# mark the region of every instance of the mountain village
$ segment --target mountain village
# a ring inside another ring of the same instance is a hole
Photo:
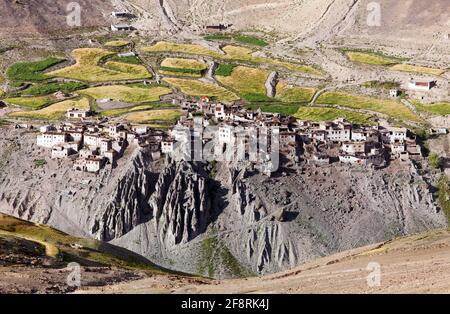
[[[90,116],[92,112],[76,109],[69,109],[66,116],[67,120],[58,125],[45,125],[40,127],[40,133],[37,137],[37,145],[51,150],[51,159],[69,158],[74,161],[73,170],[97,173],[108,163],[113,165],[129,146],[149,149],[154,160],[169,156],[181,149],[186,150],[186,145],[179,145],[188,143],[188,155],[184,158],[192,158],[193,144],[196,138],[201,140],[203,147],[213,140],[215,152],[219,155],[231,148],[232,154],[236,155],[240,146],[245,148],[246,156],[258,168],[270,176],[270,171],[262,166],[270,157],[274,149],[273,137],[268,136],[266,147],[257,147],[257,156],[249,156],[250,146],[249,136],[252,130],[256,130],[256,136],[271,135],[278,133],[277,146],[282,162],[298,162],[302,159],[309,163],[328,164],[335,162],[367,166],[383,167],[391,160],[398,159],[402,161],[422,158],[421,149],[413,133],[406,128],[384,127],[379,125],[363,126],[353,124],[341,118],[331,122],[320,122],[304,121],[280,114],[246,110],[241,105],[228,105],[210,102],[206,96],[200,102],[185,102],[181,104],[184,113],[173,128],[167,131],[153,128],[143,125],[132,125],[128,123],[112,122],[107,119],[100,121]],[[203,132],[203,127],[215,127],[216,132]]]

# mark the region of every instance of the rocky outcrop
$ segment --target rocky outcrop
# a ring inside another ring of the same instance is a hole
[[[271,72],[268,77],[265,84],[266,90],[266,95],[269,97],[275,97],[276,93],[276,88],[278,81],[278,73],[274,71],[275,72]]]
[[[122,177],[118,179],[117,183],[112,190],[111,196],[95,211],[100,213],[95,219],[91,233],[97,235],[100,240],[109,241],[124,235],[140,223],[149,218],[152,213],[148,201],[151,190],[152,175],[148,168],[149,161],[146,155],[141,151],[132,162],[130,167]]]
[[[45,223],[71,234],[98,238],[124,247],[143,255],[164,267],[192,273],[198,273],[197,261],[202,252],[208,252],[208,239],[215,238],[224,252],[220,260],[227,261],[229,267],[259,274],[281,271],[317,257],[390,239],[394,237],[446,226],[446,218],[437,206],[428,180],[409,165],[399,163],[380,170],[373,170],[336,164],[324,166],[305,165],[283,175],[269,178],[244,165],[233,165],[223,162],[208,166],[201,163],[160,161],[152,161],[151,154],[144,149],[130,147],[114,169],[110,165],[98,175],[89,175],[71,171],[71,161],[61,161],[45,158],[46,151],[33,145],[36,137],[32,134],[13,131],[0,139],[0,211],[35,222]],[[216,267],[215,278],[237,273],[223,267]],[[43,158],[47,163],[37,165],[35,161]]]
[[[210,201],[207,183],[208,179],[200,174],[195,168],[200,166],[185,162],[177,164],[172,162],[164,171],[161,175],[157,185],[156,190],[150,201],[154,214],[154,222],[160,238],[161,242],[168,246],[172,246],[181,243],[186,243],[205,231],[210,221],[211,210]]]

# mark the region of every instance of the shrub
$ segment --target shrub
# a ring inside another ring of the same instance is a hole
[[[36,167],[41,167],[45,165],[47,163],[46,160],[42,159],[36,159],[35,161],[34,159],[34,163]]]
[[[428,158],[429,165],[434,169],[436,169],[440,168],[440,160],[439,156],[435,153],[431,153]]]

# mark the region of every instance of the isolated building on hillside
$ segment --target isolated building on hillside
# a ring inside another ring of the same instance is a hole
[[[114,11],[110,13],[113,18],[124,19],[130,19],[134,17],[134,15],[128,12],[124,11]]]
[[[436,81],[417,81],[413,79],[411,79],[408,85],[409,89],[420,91],[428,91],[432,89],[436,84]]]
[[[130,25],[126,24],[111,24],[111,30],[114,31],[129,31],[134,30],[134,27]]]

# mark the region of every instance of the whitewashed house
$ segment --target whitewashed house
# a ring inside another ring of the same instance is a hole
[[[173,152],[174,150],[174,141],[172,140],[161,141],[161,152],[165,154],[169,154]]]
[[[435,86],[436,82],[434,81],[417,81],[413,79],[409,81],[408,87],[409,89],[419,91],[428,91],[432,89]]]
[[[37,137],[37,145],[42,147],[51,148],[56,145],[61,144],[67,142],[67,134],[63,132],[47,132],[45,133],[39,134]]]
[[[81,109],[73,108],[72,108],[67,110],[66,117],[70,119],[79,119],[88,117],[90,114],[90,110]]]

